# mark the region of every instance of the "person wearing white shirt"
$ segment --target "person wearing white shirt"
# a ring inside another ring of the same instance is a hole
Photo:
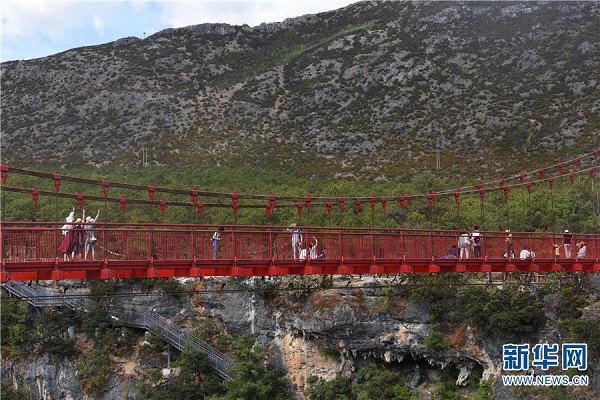
[[[66,224],[61,227],[62,233],[65,237],[67,235],[69,231],[73,228],[73,225],[71,224],[74,220],[74,215],[75,209],[74,206],[71,212],[66,218],[66,220],[67,224]]]
[[[587,248],[586,244],[582,241],[577,244],[578,251],[577,252],[576,258],[581,259],[586,257],[587,252]]]
[[[86,223],[84,226],[85,234],[84,260],[88,260],[87,259],[88,254],[91,250],[92,260],[95,260],[95,256],[96,240],[94,233],[94,223],[96,223],[100,213],[99,208],[95,219],[90,216],[85,217],[85,210],[83,210],[83,218]]]
[[[309,243],[309,253],[310,259],[316,259],[318,258],[317,249],[318,241],[315,236],[314,238],[313,236],[314,242],[315,243]]]
[[[292,242],[293,256],[294,260],[299,258],[300,248],[299,249],[298,244],[302,239],[301,230],[296,228],[296,223],[292,223],[287,230],[288,231],[292,233],[292,238],[291,236]]]
[[[535,256],[535,252],[531,251],[527,249],[523,249],[520,253],[520,259],[522,260],[532,258],[536,257]]]
[[[305,260],[307,257],[307,250],[303,242],[301,241],[297,243],[297,246],[299,250],[299,259],[301,260]]]
[[[471,244],[471,242],[468,233],[464,232],[461,232],[458,239],[458,247],[460,251],[460,258],[463,259],[468,259],[469,257],[469,248]]]

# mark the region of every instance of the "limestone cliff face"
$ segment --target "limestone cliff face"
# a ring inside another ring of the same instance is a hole
[[[482,370],[484,379],[498,375],[501,368],[501,357],[498,344],[482,338],[475,329],[467,326],[460,326],[451,337],[452,346],[447,350],[433,351],[425,347],[425,339],[433,328],[427,305],[403,302],[398,296],[380,296],[381,289],[370,288],[366,282],[355,282],[350,286],[336,287],[316,292],[304,299],[295,301],[284,300],[270,301],[248,292],[211,291],[209,287],[220,284],[205,282],[202,287],[209,290],[194,302],[202,314],[218,318],[234,334],[250,333],[257,337],[262,345],[275,347],[293,383],[300,389],[304,388],[308,377],[314,375],[329,381],[339,374],[349,376],[361,367],[382,360],[388,363],[395,363],[413,376],[413,386],[418,386],[424,368],[434,370],[450,366],[458,372],[455,383],[464,385],[471,372],[476,368]]]
[[[19,387],[21,391],[28,392],[31,399],[84,399],[83,387],[80,382],[74,379],[75,373],[75,366],[70,360],[66,359],[58,362],[53,361],[46,355],[23,365],[9,364],[8,366],[4,359],[2,365],[2,377],[10,380],[14,387]]]

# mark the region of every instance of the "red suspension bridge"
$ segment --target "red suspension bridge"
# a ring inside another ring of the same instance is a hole
[[[306,251],[310,242],[318,240],[317,257],[299,259],[292,245],[292,235],[287,226],[259,225],[243,225],[236,223],[239,208],[265,208],[268,216],[277,207],[297,208],[299,217],[304,210],[310,215],[311,206],[325,206],[328,214],[339,207],[340,215],[347,204],[357,212],[363,204],[370,205],[372,212],[378,203],[385,209],[388,202],[397,201],[402,209],[411,206],[412,201],[426,200],[431,208],[440,197],[453,197],[458,206],[461,195],[478,194],[483,205],[486,191],[501,191],[507,199],[510,181],[515,180],[511,187],[526,187],[529,193],[534,185],[546,182],[551,190],[555,179],[570,179],[572,185],[575,176],[587,175],[594,180],[598,150],[584,157],[594,157],[588,168],[581,168],[582,156],[565,163],[574,165],[567,173],[562,163],[536,171],[470,187],[417,195],[404,194],[390,197],[313,198],[309,194],[302,198],[273,195],[241,195],[235,192],[227,194],[157,187],[153,185],[136,185],[63,176],[57,172],[50,174],[1,165],[3,198],[7,192],[30,194],[34,205],[42,195],[56,198],[58,220],[58,198],[74,201],[79,209],[87,201],[117,203],[124,214],[128,204],[158,204],[163,215],[167,207],[193,207],[200,217],[205,207],[232,208],[235,223],[222,225],[94,222],[82,224],[92,225],[97,239],[95,253],[85,254],[84,249],[62,251],[60,246],[65,236],[64,222],[30,222],[2,220],[0,228],[1,282],[13,280],[38,280],[234,276],[261,276],[323,274],[395,274],[418,273],[507,272],[583,272],[600,271],[599,255],[600,234],[573,234],[570,239],[573,251],[568,255],[563,232],[511,232],[510,245],[505,231],[481,231],[481,254],[468,258],[454,257],[452,246],[458,247],[460,231],[398,228],[365,228],[305,226],[297,226]],[[33,176],[52,183],[51,190],[6,186],[9,173]],[[100,196],[59,192],[63,181],[94,186],[101,189]],[[107,196],[112,187],[147,192],[148,199]],[[190,195],[190,201],[154,200],[155,194]],[[213,256],[212,236],[219,226],[223,227],[217,258]],[[587,249],[583,258],[576,258],[575,244],[584,242]],[[520,258],[520,249],[531,251],[531,256]],[[214,202],[202,202],[211,198],[219,198]],[[539,180],[530,180],[539,173]]]
[[[83,260],[81,252],[65,261],[58,249],[62,237],[61,226],[57,224],[40,223],[4,222],[2,226],[2,266],[0,281],[19,280],[42,280],[224,276],[265,276],[319,274],[393,274],[416,273],[501,272],[551,272],[600,271],[600,235],[578,235],[573,239],[587,244],[586,258],[564,258],[561,235],[550,233],[512,233],[512,246],[516,249],[532,249],[536,256],[523,259],[517,257],[505,258],[508,248],[505,232],[482,232],[482,257],[474,258],[450,258],[449,251],[458,241],[459,231],[424,231],[408,229],[384,229],[300,227],[305,239],[317,237],[320,259],[294,259],[290,233],[283,227],[259,226],[229,226],[222,231],[218,258],[213,260],[213,247],[211,243],[214,227],[194,225],[121,224],[103,223],[96,225],[97,248],[94,259]],[[557,258],[554,251],[556,243],[561,243],[561,257]]]

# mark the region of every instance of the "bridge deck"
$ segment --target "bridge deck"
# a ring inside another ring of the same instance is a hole
[[[1,262],[0,281],[17,280],[44,280],[221,276],[250,276],[328,274],[381,274],[414,273],[600,271],[599,255],[600,235],[576,235],[572,243],[585,242],[587,246],[586,258],[564,258],[563,237],[558,233],[512,232],[512,243],[518,258],[506,258],[507,244],[504,232],[483,232],[482,257],[472,258],[456,259],[448,256],[451,246],[457,244],[459,231],[431,231],[408,229],[387,229],[301,227],[304,242],[318,240],[317,253],[323,257],[315,259],[294,260],[290,234],[285,227],[261,226],[227,226],[222,233],[218,258],[214,260],[211,240],[215,227],[195,225],[95,224],[95,234],[97,241],[95,259],[84,260],[83,246],[73,253],[69,251],[66,259],[59,246],[64,237],[57,223],[45,223],[2,222],[1,227]],[[518,259],[520,249],[534,250],[535,257],[524,259]],[[555,257],[554,244],[560,244],[560,257]],[[572,257],[576,257],[574,244]]]

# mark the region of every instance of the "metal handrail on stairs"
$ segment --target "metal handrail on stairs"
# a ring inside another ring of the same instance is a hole
[[[160,329],[166,342],[182,352],[187,346],[206,354],[217,374],[224,379],[231,379],[231,375],[226,371],[236,363],[225,355],[192,335],[178,326],[170,322],[165,318],[154,312],[131,311],[127,313],[128,317],[119,322],[125,326],[144,329],[148,330],[153,327]],[[75,309],[88,309],[89,302],[87,298],[71,295],[62,294],[57,297],[58,292],[46,290],[35,284],[31,283],[27,284],[21,281],[12,281],[0,284],[8,293],[25,300],[35,307],[61,306],[66,305]],[[116,309],[108,308],[105,310],[113,316],[120,311]]]

